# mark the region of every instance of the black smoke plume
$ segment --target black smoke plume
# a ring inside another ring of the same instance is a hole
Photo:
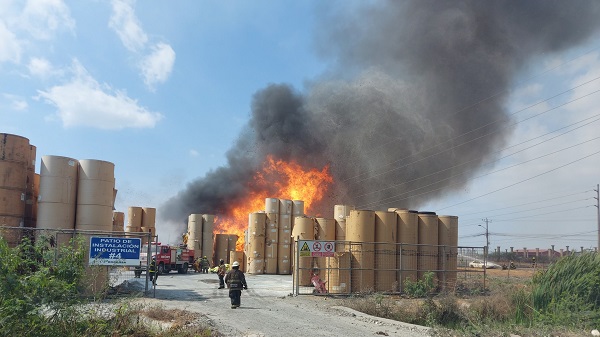
[[[511,119],[505,106],[510,88],[519,72],[540,58],[578,45],[595,34],[600,24],[600,2],[573,0],[483,1],[389,0],[351,6],[348,2],[338,2],[336,8],[320,8],[322,20],[316,38],[317,51],[331,63],[329,70],[301,92],[285,84],[272,84],[258,91],[253,98],[251,119],[235,145],[227,154],[228,164],[196,180],[161,207],[161,214],[171,220],[182,221],[191,213],[222,213],[227,211],[227,204],[247,196],[250,181],[268,154],[283,160],[293,159],[305,167],[319,169],[328,163],[335,182],[317,211],[331,217],[333,204],[344,203],[375,209],[390,207],[412,207],[461,187],[503,145],[511,131],[506,128]]]

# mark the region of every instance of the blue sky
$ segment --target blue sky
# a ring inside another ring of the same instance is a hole
[[[348,10],[351,6],[341,2],[328,3],[328,9],[318,1],[185,1],[171,2],[30,0],[25,1],[0,0],[0,131],[25,136],[38,148],[37,172],[42,155],[58,155],[81,159],[100,159],[116,163],[117,209],[126,212],[129,206],[157,207],[195,178],[226,163],[225,154],[232,146],[249,118],[252,94],[271,83],[289,83],[300,91],[311,81],[323,75],[335,61],[320,57],[313,43],[319,12],[327,9]],[[596,212],[593,188],[600,182],[599,171],[600,155],[593,155],[600,147],[598,121],[530,150],[525,150],[483,169],[479,175],[490,174],[474,180],[465,188],[430,202],[421,209],[460,216],[460,244],[484,245],[482,218],[490,218],[490,246],[529,248],[596,246]],[[600,113],[600,93],[587,96],[600,88],[600,41],[597,36],[579,47],[564,53],[538,57],[522,74],[512,88],[507,109],[515,112],[587,81],[592,82],[515,115],[522,120],[561,104],[565,105],[514,126],[508,147]],[[540,159],[534,158],[569,146],[574,147]],[[515,151],[516,147],[503,151],[499,157]],[[522,207],[497,210],[518,204]]]

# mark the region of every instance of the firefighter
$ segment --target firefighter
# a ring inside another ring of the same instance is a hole
[[[156,258],[152,256],[152,260],[149,267],[149,274],[150,280],[154,286],[156,286],[156,282],[158,275],[158,273],[156,267]]]
[[[206,256],[203,256],[203,257],[200,262],[201,268],[202,273],[208,273],[209,266],[209,262]]]
[[[201,258],[199,257],[197,258],[196,258],[193,264],[193,268],[195,273],[201,272]]]
[[[231,300],[231,308],[234,309],[240,306],[241,302],[241,289],[248,290],[247,285],[244,274],[243,272],[239,270],[239,264],[236,260],[231,266],[232,268],[226,275],[224,280],[227,285],[229,289],[229,296]]]
[[[220,259],[218,269],[217,274],[219,278],[219,288],[217,289],[221,289],[225,288],[224,278],[226,273],[226,267],[223,259]]]

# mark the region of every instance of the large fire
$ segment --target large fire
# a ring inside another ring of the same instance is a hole
[[[270,155],[260,171],[256,173],[250,187],[250,194],[230,207],[225,213],[218,216],[215,221],[215,233],[226,233],[239,235],[236,250],[243,250],[244,240],[244,232],[248,226],[248,217],[250,213],[265,210],[265,198],[278,198],[304,201],[305,213],[309,213],[312,205],[321,200],[328,187],[334,181],[329,174],[329,169],[326,165],[322,170],[312,169],[304,170],[300,165],[293,161],[287,162],[273,159]]]

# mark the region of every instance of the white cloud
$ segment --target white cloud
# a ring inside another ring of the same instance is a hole
[[[21,52],[22,52],[20,43],[14,34],[10,31],[2,20],[0,20],[0,63],[4,62],[9,61],[16,63],[20,61]]]
[[[113,0],[112,3],[113,14],[111,16],[109,23],[109,27],[113,29],[117,34],[125,47],[131,51],[138,51],[143,49],[148,40],[148,37],[141,27],[135,14],[133,8],[134,1],[130,0]]]
[[[199,153],[197,150],[193,149],[192,148],[189,152],[190,156],[195,157],[196,157],[200,154]]]
[[[138,105],[137,101],[128,97],[124,92],[114,90],[106,84],[102,85],[97,82],[77,60],[74,60],[72,69],[74,75],[70,82],[63,85],[53,87],[46,91],[39,91],[39,96],[44,98],[46,102],[57,107],[57,116],[62,122],[64,127],[70,127],[85,126],[102,129],[145,128],[152,128],[162,118],[161,114],[149,111],[145,108]]]
[[[68,6],[61,0],[28,0],[20,17],[19,24],[22,28],[30,33],[33,38],[43,40],[48,40],[52,38],[55,32],[63,29],[73,32],[76,26],[75,21],[71,16]]]
[[[26,101],[22,100],[14,100],[11,105],[12,109],[18,111],[23,111],[27,109],[28,108],[28,104]]]
[[[36,76],[42,78],[46,78],[53,74],[55,71],[50,63],[47,59],[43,58],[39,58],[33,57],[35,58],[31,58],[27,67],[31,75]]]
[[[9,101],[9,108],[15,111],[23,111],[27,109],[28,108],[28,104],[26,100],[23,97],[11,94],[3,93],[2,96],[5,100]]]
[[[159,43],[153,47],[153,52],[141,61],[140,66],[145,83],[152,91],[155,84],[165,82],[168,78],[172,70],[175,61],[176,55],[170,45],[163,43]]]
[[[112,10],[113,12],[109,21],[109,27],[116,32],[124,46],[129,50],[139,55],[146,52],[149,39],[135,14],[134,9],[135,0],[112,0]],[[166,81],[170,75],[175,61],[175,52],[169,44],[163,43],[157,43],[151,47],[150,53],[141,58],[137,64],[146,85],[152,92],[155,88],[155,85]]]

